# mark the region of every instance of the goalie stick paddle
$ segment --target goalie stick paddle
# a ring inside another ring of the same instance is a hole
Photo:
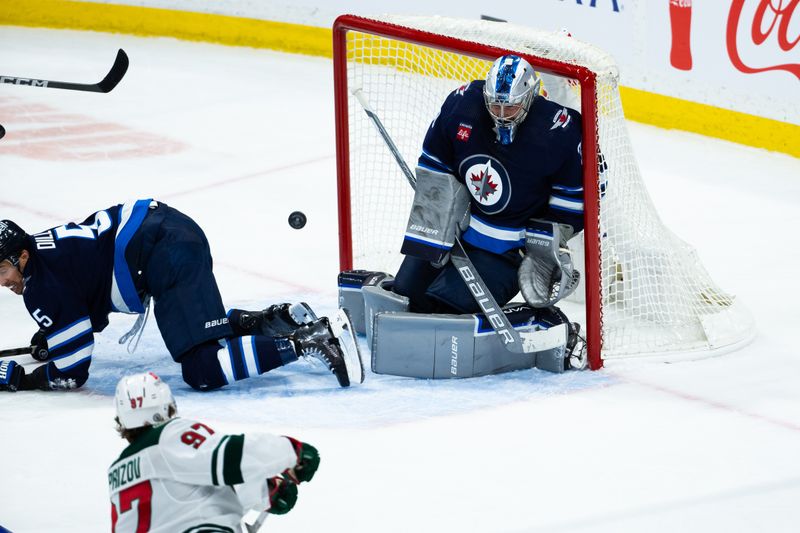
[[[512,326],[502,309],[498,304],[472,263],[465,251],[459,237],[456,236],[454,245],[451,251],[451,260],[468,289],[494,331],[500,336],[507,350],[516,353],[530,352],[541,349],[537,346],[529,346],[534,341],[523,342],[521,336]],[[380,119],[369,104],[361,88],[359,87],[352,91],[353,96],[358,100],[368,117],[372,120],[412,188],[416,189],[416,179]]]
[[[121,49],[119,49],[113,65],[107,74],[100,82],[93,84],[85,84],[28,78],[0,75],[0,83],[4,83],[27,86],[53,88],[78,91],[107,93],[114,89],[124,76],[127,71],[129,64],[129,60],[127,54]]]

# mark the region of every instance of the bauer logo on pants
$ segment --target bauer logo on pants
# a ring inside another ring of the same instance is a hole
[[[482,211],[488,214],[492,214],[500,212],[506,207],[510,199],[511,189],[508,173],[504,167],[496,158],[483,154],[467,157],[461,164],[459,170],[470,192]]]

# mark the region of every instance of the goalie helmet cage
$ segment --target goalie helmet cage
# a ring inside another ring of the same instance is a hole
[[[660,220],[643,183],[632,150],[619,96],[617,67],[609,55],[562,32],[543,32],[501,22],[389,15],[371,19],[344,14],[334,22],[333,33],[337,165],[341,270],[357,268],[394,272],[402,260],[399,251],[413,194],[396,162],[351,92],[361,87],[406,161],[413,166],[420,152],[426,130],[449,92],[475,79],[484,79],[492,60],[510,52],[525,58],[544,77],[544,89],[560,104],[581,108],[585,230],[569,243],[577,259],[584,256],[583,280],[586,311],[587,350],[591,369],[601,368],[604,360],[634,356],[660,356],[668,360],[705,357],[735,349],[749,342],[755,334],[752,319],[742,304],[718,288],[702,266],[694,249],[670,232]],[[597,153],[602,153],[607,170],[599,175]]]

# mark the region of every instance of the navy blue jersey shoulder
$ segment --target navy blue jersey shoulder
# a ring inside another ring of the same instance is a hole
[[[456,90],[448,96],[427,132],[418,164],[423,167],[452,174],[466,185],[472,196],[470,227],[464,232],[463,239],[476,247],[499,253],[523,246],[528,219],[537,218],[571,225],[577,231],[583,228],[583,195],[581,151],[581,115],[577,112],[537,95],[526,118],[519,126],[513,142],[507,146],[497,143],[494,123],[485,106],[483,95],[484,81],[478,80]]]
[[[50,388],[70,388],[81,385],[86,379],[93,346],[93,333],[101,331],[108,325],[108,316],[111,311],[136,313],[145,311],[135,287],[125,258],[125,249],[144,218],[151,203],[149,199],[114,206],[95,213],[79,223],[71,223],[48,229],[29,237],[29,259],[24,270],[25,283],[23,297],[27,309],[45,333],[52,358],[43,371]]]

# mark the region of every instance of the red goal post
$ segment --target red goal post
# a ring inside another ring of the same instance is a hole
[[[585,321],[590,369],[603,367],[605,341],[610,336],[618,344],[631,344],[630,353],[662,353],[703,350],[703,338],[683,346],[671,346],[671,342],[683,335],[671,333],[652,335],[650,323],[655,315],[659,330],[669,330],[673,317],[647,309],[639,300],[652,299],[650,293],[658,293],[669,278],[646,281],[637,273],[654,269],[648,263],[641,268],[642,256],[652,255],[650,243],[639,247],[646,251],[630,254],[624,240],[635,241],[635,229],[620,231],[601,220],[601,178],[598,174],[598,153],[602,150],[613,176],[624,171],[641,182],[630,149],[618,95],[616,66],[610,57],[598,49],[557,32],[538,32],[503,23],[424,17],[386,17],[379,20],[343,14],[333,25],[333,51],[340,249],[340,269],[362,268],[389,271],[393,268],[374,258],[385,253],[377,247],[392,248],[387,257],[398,252],[403,230],[396,224],[391,232],[379,235],[373,226],[380,226],[399,203],[399,213],[408,214],[408,198],[399,198],[405,193],[387,192],[391,180],[410,190],[396,165],[379,161],[390,156],[371,128],[351,93],[355,86],[362,87],[411,167],[417,160],[425,130],[447,93],[462,83],[485,77],[486,67],[467,73],[462,63],[473,57],[488,64],[499,56],[513,53],[525,58],[538,72],[575,80],[579,84],[583,134],[582,148],[584,183],[583,273],[586,311]],[[733,299],[712,286],[699,265],[699,283],[720,307],[728,306]],[[621,336],[604,325],[605,307],[625,318]],[[438,77],[450,82],[445,92],[426,92],[428,85],[439,84]],[[601,114],[613,117],[613,129],[606,128],[601,134]],[[688,247],[680,252],[690,256],[694,250],[677,239],[672,247]],[[645,220],[654,227],[659,224],[654,208]],[[409,80],[411,96],[401,94],[398,88]],[[603,241],[614,257],[603,262]],[[673,256],[672,249],[656,250],[655,256]],[[605,355],[625,354],[627,348],[616,347]],[[609,208],[607,216],[623,217],[618,208]],[[643,331],[647,341],[637,346],[636,334]],[[375,253],[362,253],[354,248],[371,248]],[[680,304],[670,306],[688,316]],[[611,145],[621,145],[619,158]],[[440,72],[450,62],[452,72]],[[625,234],[621,246],[614,237]],[[624,315],[635,306],[633,318]],[[419,130],[404,133],[405,126]],[[692,323],[692,332],[702,328]],[[598,74],[604,83],[598,87]],[[694,284],[688,291],[698,292]]]

